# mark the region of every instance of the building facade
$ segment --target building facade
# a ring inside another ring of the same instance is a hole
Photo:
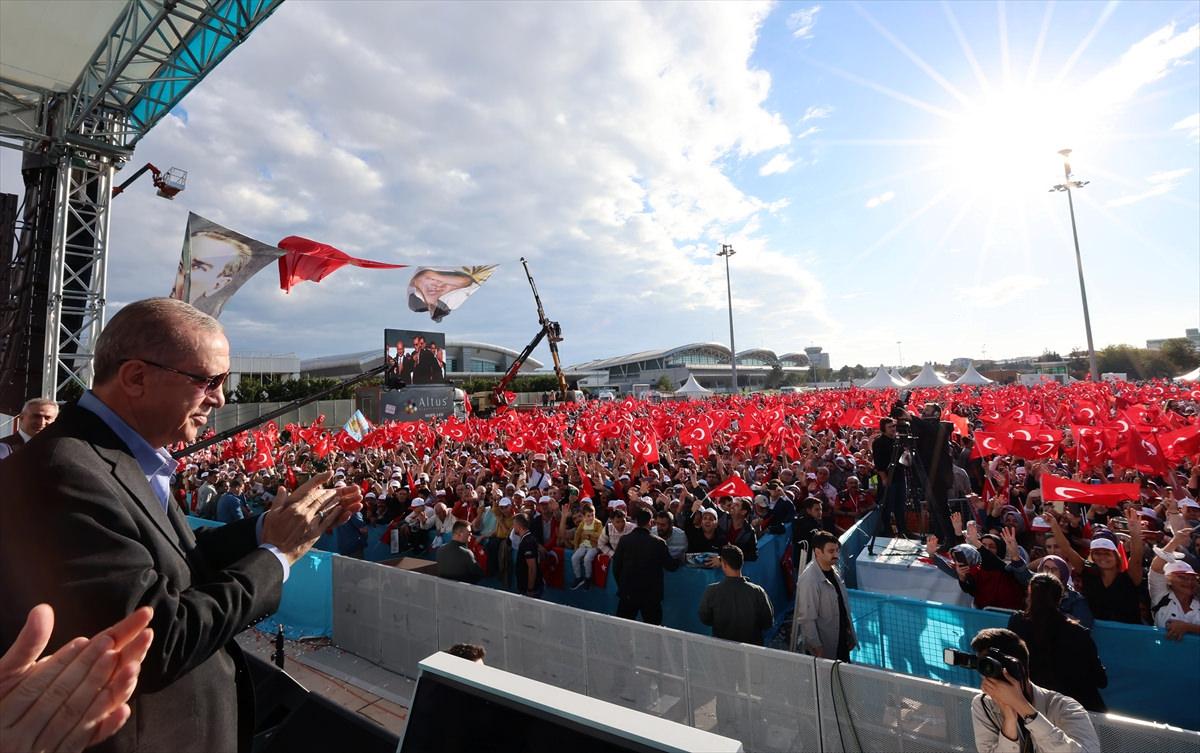
[[[445,350],[446,377],[451,380],[460,380],[472,377],[490,375],[501,376],[511,367],[519,352],[501,346],[478,342],[447,339]],[[344,379],[383,365],[383,352],[381,348],[364,351],[305,359],[299,362],[299,372],[308,377]],[[523,375],[528,375],[542,368],[543,363],[531,357],[526,359],[519,373]]]
[[[1188,340],[1194,350],[1200,352],[1200,328],[1187,328],[1183,337]],[[1158,339],[1151,339],[1146,341],[1146,348],[1152,350],[1160,350],[1164,342],[1170,339],[1179,339],[1177,338],[1162,338]]]
[[[703,387],[719,392],[729,392],[732,386],[732,354],[728,347],[720,343],[710,342],[683,345],[672,348],[644,351],[627,355],[590,361],[569,367],[573,373],[596,372],[596,376],[581,379],[580,386],[595,389],[609,389],[615,392],[633,392],[633,385],[646,384],[653,388],[665,377],[671,382],[673,390],[680,387],[692,376]],[[764,389],[770,375],[777,370],[785,379],[788,374],[807,374],[810,360],[806,353],[786,353],[780,356],[768,349],[754,348],[737,353],[738,388],[744,390]],[[820,352],[821,348],[808,348],[823,357],[824,363],[828,364],[828,354]]]

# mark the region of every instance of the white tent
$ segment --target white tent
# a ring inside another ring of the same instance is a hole
[[[891,377],[885,368],[881,365],[878,371],[871,379],[860,385],[862,388],[873,389],[895,388],[905,386],[904,382],[898,382]]]
[[[898,386],[905,386],[909,384],[909,381],[901,375],[896,367],[893,367],[889,374],[893,381],[897,383]]]
[[[968,369],[953,383],[959,385],[984,385],[993,383],[993,381],[979,373],[974,366],[973,362],[969,364]]]
[[[1187,382],[1200,382],[1200,366],[1198,368],[1180,376],[1176,377],[1174,381]]]
[[[696,400],[705,398],[711,396],[713,392],[703,387],[696,381],[694,375],[689,377],[685,384],[673,393],[674,395],[683,396],[690,400]]]
[[[926,362],[920,374],[910,382],[906,386],[915,387],[933,387],[946,385],[952,383],[942,375],[934,371],[931,363]]]

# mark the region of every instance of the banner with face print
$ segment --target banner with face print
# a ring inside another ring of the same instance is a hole
[[[407,291],[409,310],[420,313],[428,312],[434,322],[439,322],[451,312],[460,307],[492,274],[498,265],[478,265],[457,267],[418,267],[410,279]]]
[[[248,279],[285,254],[283,250],[240,234],[193,213],[189,213],[181,260],[170,297],[187,302],[213,317],[219,317],[225,304]]]

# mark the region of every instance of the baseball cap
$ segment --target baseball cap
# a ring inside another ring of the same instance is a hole
[[[421,507],[425,506],[426,502],[423,498],[418,497],[411,500],[411,507]]]
[[[1033,519],[1031,526],[1031,530],[1034,532],[1046,532],[1051,530],[1051,527],[1044,517],[1038,516]]]
[[[1107,538],[1096,538],[1091,541],[1090,546],[1091,550],[1104,550],[1111,551],[1115,553],[1118,551],[1116,544],[1111,540]]]
[[[538,500],[539,504],[552,502],[552,498],[548,495],[542,495]]]
[[[1180,507],[1188,507],[1198,509],[1200,509],[1200,503],[1190,498],[1186,498],[1178,502]]]
[[[716,510],[710,507],[704,507],[701,511],[702,516],[705,515],[710,515],[715,518],[719,518]]]
[[[544,453],[535,453],[532,458],[533,461],[545,461],[548,459]]]
[[[1168,576],[1179,574],[1184,574],[1195,575],[1195,571],[1188,563],[1181,561],[1173,561],[1165,565],[1164,570],[1164,574]]]
[[[401,484],[398,480],[393,480],[389,482],[388,487],[391,488],[398,488],[402,485]]]

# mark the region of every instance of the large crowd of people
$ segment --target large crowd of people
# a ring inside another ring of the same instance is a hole
[[[271,611],[290,564],[326,532],[341,555],[361,557],[373,535],[393,553],[437,558],[443,576],[474,582],[488,578],[535,599],[549,588],[588,588],[616,578],[620,615],[661,623],[664,572],[684,567],[721,568],[724,576],[695,608],[719,637],[761,644],[778,608],[740,574],[744,563],[756,561],[762,536],[787,536],[792,553],[771,567],[808,567],[798,579],[796,606],[803,647],[811,654],[848,661],[855,644],[853,617],[837,568],[838,537],[878,505],[885,536],[926,532],[927,562],[956,580],[977,606],[1013,609],[1012,632],[1025,640],[1031,680],[1100,710],[1106,673],[1086,635],[1095,619],[1157,626],[1169,640],[1200,631],[1200,603],[1196,596],[1200,510],[1200,426],[1195,415],[1200,389],[1166,383],[1119,383],[928,389],[904,393],[855,389],[788,394],[729,395],[696,402],[594,401],[479,417],[380,424],[359,442],[334,426],[268,424],[171,461],[163,446],[179,451],[197,439],[205,416],[220,403],[228,347],[215,321],[179,306],[152,301],[125,307],[97,346],[97,387],[66,413],[68,425],[41,443],[24,428],[46,426],[47,401],[30,401],[31,421],[6,445],[7,488],[39,499],[5,505],[8,522],[62,530],[54,565],[77,573],[79,583],[106,582],[74,542],[96,535],[113,549],[111,582],[114,598],[92,618],[73,609],[70,628],[91,635],[142,604],[168,615],[183,609],[211,615],[213,597],[236,612],[227,632],[187,636],[195,659],[161,658],[156,668],[165,684],[210,660],[232,633]],[[221,582],[215,598],[206,584],[161,594],[152,586],[119,596],[168,554],[178,557],[178,579],[196,567],[185,552],[213,546],[202,582]],[[148,517],[131,520],[124,504],[83,517],[54,500],[74,500],[83,483],[100,495],[128,495]],[[220,520],[238,536],[211,533],[171,545],[166,534],[181,513]],[[25,612],[62,586],[9,582]],[[150,325],[198,333],[193,341],[139,333]],[[150,627],[168,634],[179,629],[156,617]],[[56,447],[78,450],[73,466]],[[205,730],[226,740],[237,730]],[[148,530],[164,540],[143,545]],[[5,641],[21,627],[9,620]],[[253,574],[237,573],[252,558]]]

